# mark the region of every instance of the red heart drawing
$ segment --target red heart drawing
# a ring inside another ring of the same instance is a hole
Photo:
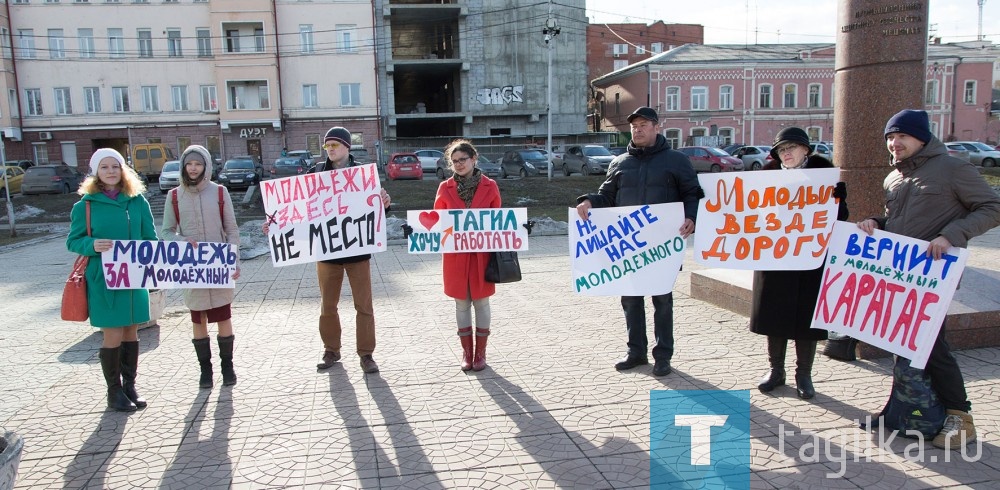
[[[423,225],[425,229],[430,230],[439,220],[439,214],[435,211],[428,212],[421,212],[419,215],[419,222]]]

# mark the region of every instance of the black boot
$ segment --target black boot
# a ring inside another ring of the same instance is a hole
[[[224,386],[231,386],[237,384],[237,377],[234,370],[233,363],[233,352],[235,335],[225,337],[217,336],[219,350],[219,354]]]
[[[199,384],[200,388],[211,388],[213,385],[213,373],[211,361],[210,338],[205,338],[192,340],[201,369],[201,374]]]
[[[135,386],[139,353],[139,345],[138,341],[123,341],[121,345],[121,368],[122,387],[124,392],[130,401],[134,403],[138,408],[145,408],[147,404],[146,400],[137,393]]]
[[[108,388],[108,408],[118,411],[131,412],[137,409],[136,405],[127,397],[122,388],[121,377],[121,347],[113,348],[100,348],[99,355],[103,372]]]
[[[801,340],[795,340],[796,356],[796,375],[795,375],[798,397],[802,399],[812,399],[815,395],[815,391],[811,377],[811,372],[817,347],[817,341]]]
[[[770,392],[777,387],[785,385],[786,381],[786,374],[784,366],[786,354],[787,340],[782,338],[767,336],[767,344],[768,358],[771,369],[767,376],[764,377],[758,386],[759,390],[764,393]]]

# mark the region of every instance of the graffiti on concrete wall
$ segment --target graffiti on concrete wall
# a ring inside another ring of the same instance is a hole
[[[516,86],[510,86],[487,88],[479,89],[477,93],[477,100],[484,105],[504,105],[514,103],[523,103],[523,84]]]

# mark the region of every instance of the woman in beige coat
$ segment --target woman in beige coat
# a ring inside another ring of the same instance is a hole
[[[210,181],[208,167],[213,160],[207,149],[199,145],[191,145],[181,154],[181,186],[169,192],[164,208],[164,214],[160,236],[167,240],[185,240],[193,244],[200,242],[228,242],[238,249],[240,238],[231,199],[227,189]],[[233,366],[233,354],[234,336],[231,315],[231,306],[234,296],[234,289],[228,288],[213,289],[184,289],[184,304],[190,309],[193,326],[193,342],[201,369],[200,388],[209,388],[213,387],[213,378],[208,323],[218,323],[218,334],[217,338],[224,386],[234,385],[238,381]],[[240,274],[239,260],[237,255],[237,267],[230,277],[237,280]]]

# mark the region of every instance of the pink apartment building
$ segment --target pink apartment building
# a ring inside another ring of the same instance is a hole
[[[713,45],[687,44],[593,80],[600,130],[628,132],[628,125],[625,119],[635,108],[647,105],[659,111],[661,132],[674,147],[695,144],[722,146],[735,143],[767,145],[783,127],[794,126],[805,128],[813,141],[833,141],[834,62],[835,44]],[[995,143],[999,138],[1000,124],[990,110],[992,92],[1000,66],[1000,49],[988,42],[929,44],[926,78],[925,107],[931,115],[932,131],[943,140],[975,140]],[[875,97],[881,94],[860,94],[861,97]]]

